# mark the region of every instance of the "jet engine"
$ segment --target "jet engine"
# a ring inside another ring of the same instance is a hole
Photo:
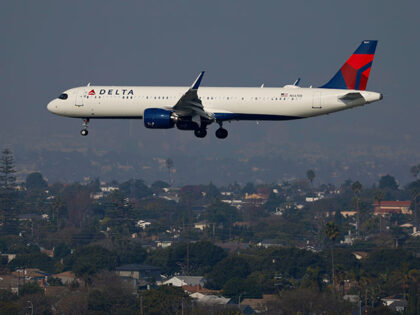
[[[149,108],[144,111],[144,124],[146,128],[157,129],[169,129],[174,127],[176,119],[171,111],[166,110],[158,108]]]

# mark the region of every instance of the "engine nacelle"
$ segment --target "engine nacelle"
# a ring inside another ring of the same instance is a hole
[[[171,111],[166,110],[158,108],[149,108],[144,111],[144,124],[146,128],[157,129],[168,129],[173,128],[175,123],[174,118]]]

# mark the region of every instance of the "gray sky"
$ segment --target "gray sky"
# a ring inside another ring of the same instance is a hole
[[[418,17],[420,1],[248,1],[104,1],[3,1],[0,13],[1,45],[0,56],[0,143],[27,148],[87,148],[102,150],[119,149],[127,143],[134,143],[136,147],[151,154],[167,156],[173,152],[178,153],[244,156],[282,154],[285,147],[304,148],[307,153],[329,150],[338,156],[359,148],[369,156],[369,150],[384,150],[384,154],[395,152],[395,148],[411,148],[405,159],[420,159],[420,136],[418,87],[420,44],[418,40],[420,25]],[[282,86],[302,77],[301,86],[321,85],[331,78],[363,39],[375,39],[379,42],[367,89],[384,93],[384,100],[361,108],[321,117],[287,122],[265,122],[258,125],[251,122],[234,122],[228,125],[230,136],[223,142],[214,137],[215,126],[210,127],[209,137],[202,140],[195,139],[191,132],[146,130],[142,121],[91,121],[89,137],[83,138],[79,135],[81,120],[56,117],[46,111],[46,104],[63,90],[88,83],[110,85],[189,85],[201,70],[207,70],[202,85],[218,86]]]

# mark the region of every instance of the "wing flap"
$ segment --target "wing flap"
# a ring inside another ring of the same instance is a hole
[[[201,101],[198,97],[197,92],[202,80],[203,76],[205,72],[203,70],[198,76],[189,89],[178,101],[172,109],[178,114],[182,116],[187,115],[193,116],[197,115],[206,119],[212,120],[214,119],[213,114],[205,111]]]

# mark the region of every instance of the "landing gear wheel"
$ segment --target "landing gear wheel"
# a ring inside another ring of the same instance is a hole
[[[218,128],[220,129],[217,129],[215,134],[217,138],[221,139],[225,139],[228,135],[228,131],[227,130],[223,128]]]
[[[204,138],[207,134],[207,133],[206,129],[197,129],[193,131],[195,132],[194,133],[196,137],[200,138]]]
[[[89,118],[85,118],[87,119],[83,119],[83,123],[82,126],[83,128],[80,133],[81,133],[82,136],[87,136],[88,134],[88,129],[87,131],[89,120]]]

